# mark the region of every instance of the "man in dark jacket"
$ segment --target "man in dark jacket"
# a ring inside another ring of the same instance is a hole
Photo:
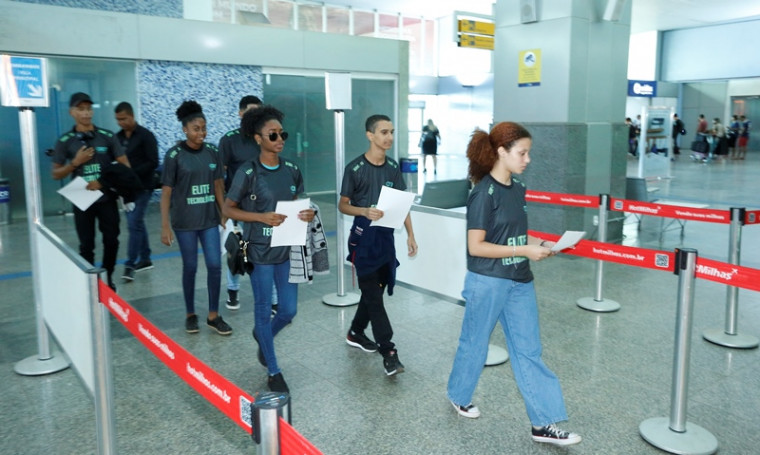
[[[122,277],[125,282],[130,282],[134,280],[135,272],[154,268],[150,258],[151,251],[149,245],[148,233],[144,220],[147,207],[154,189],[153,177],[158,164],[158,158],[157,141],[153,133],[136,123],[132,106],[126,102],[121,102],[115,109],[115,117],[121,129],[117,134],[118,141],[124,149],[132,168],[139,178],[143,187],[135,193],[134,208],[130,203],[126,212],[129,236],[125,268]]]

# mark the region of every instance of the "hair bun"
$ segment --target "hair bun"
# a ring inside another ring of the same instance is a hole
[[[176,111],[176,115],[178,120],[182,121],[192,115],[202,114],[202,106],[194,100],[190,100],[188,101],[184,101]]]

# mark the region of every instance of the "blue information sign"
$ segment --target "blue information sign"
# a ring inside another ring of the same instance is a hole
[[[637,97],[657,97],[657,81],[628,80],[628,96]]]
[[[2,105],[18,107],[49,107],[46,61],[44,58],[0,55],[0,89],[2,96]]]

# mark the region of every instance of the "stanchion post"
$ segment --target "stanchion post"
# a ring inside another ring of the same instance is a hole
[[[336,293],[323,296],[323,303],[332,306],[349,306],[359,303],[359,295],[354,293],[345,293],[344,268],[345,247],[343,223],[343,216],[339,209],[340,197],[340,191],[342,184],[342,174],[344,170],[345,152],[345,136],[344,109],[351,109],[351,73],[326,73],[325,80],[327,110],[334,110],[335,128],[335,155],[336,177],[336,215],[337,221],[336,230],[337,272],[338,280]]]
[[[595,296],[581,298],[576,301],[577,305],[582,308],[590,311],[601,312],[612,312],[620,310],[620,303],[602,297],[603,279],[603,271],[604,261],[600,259],[596,262],[595,277]],[[609,195],[605,194],[600,194],[599,201],[598,232],[599,236],[598,241],[603,243],[607,241],[608,209],[609,211]]]
[[[707,430],[686,421],[691,338],[693,318],[694,289],[697,255],[697,251],[693,249],[677,249],[675,253],[675,272],[679,277],[679,283],[676,319],[670,418],[659,417],[648,419],[641,423],[639,429],[641,436],[651,445],[668,452],[680,454],[713,454],[719,449],[717,439]]]
[[[31,376],[48,374],[57,372],[69,367],[69,361],[59,352],[51,352],[48,329],[44,321],[42,303],[42,281],[38,260],[37,226],[42,218],[40,188],[41,188],[38,169],[35,114],[32,107],[20,107],[19,112],[19,119],[21,138],[27,213],[32,270],[33,294],[34,298],[38,347],[38,354],[24,359],[14,364],[14,371],[19,374]]]
[[[107,455],[116,454],[114,417],[113,386],[111,356],[110,313],[105,306],[100,304],[98,278],[103,269],[89,269],[90,314],[93,331],[91,335],[94,364],[94,397],[98,454]]]
[[[260,392],[254,395],[254,400],[251,404],[251,412],[253,425],[252,432],[252,437],[257,446],[257,455],[280,455],[280,441],[279,420],[282,418],[289,423],[291,422],[290,411],[290,397],[288,393],[266,392]]]
[[[703,332],[703,338],[712,343],[725,347],[746,349],[758,347],[759,341],[757,337],[737,333],[738,317],[738,299],[739,287],[727,285],[727,290],[725,324],[724,329],[708,329]],[[731,219],[729,239],[728,262],[733,265],[740,265],[740,256],[742,228],[745,222],[746,208],[730,208],[730,215]]]

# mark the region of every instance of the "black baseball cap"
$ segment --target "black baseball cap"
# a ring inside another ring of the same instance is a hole
[[[77,92],[72,95],[70,99],[70,103],[69,104],[70,108],[78,106],[81,102],[87,102],[93,104],[92,100],[88,94],[81,92]]]

